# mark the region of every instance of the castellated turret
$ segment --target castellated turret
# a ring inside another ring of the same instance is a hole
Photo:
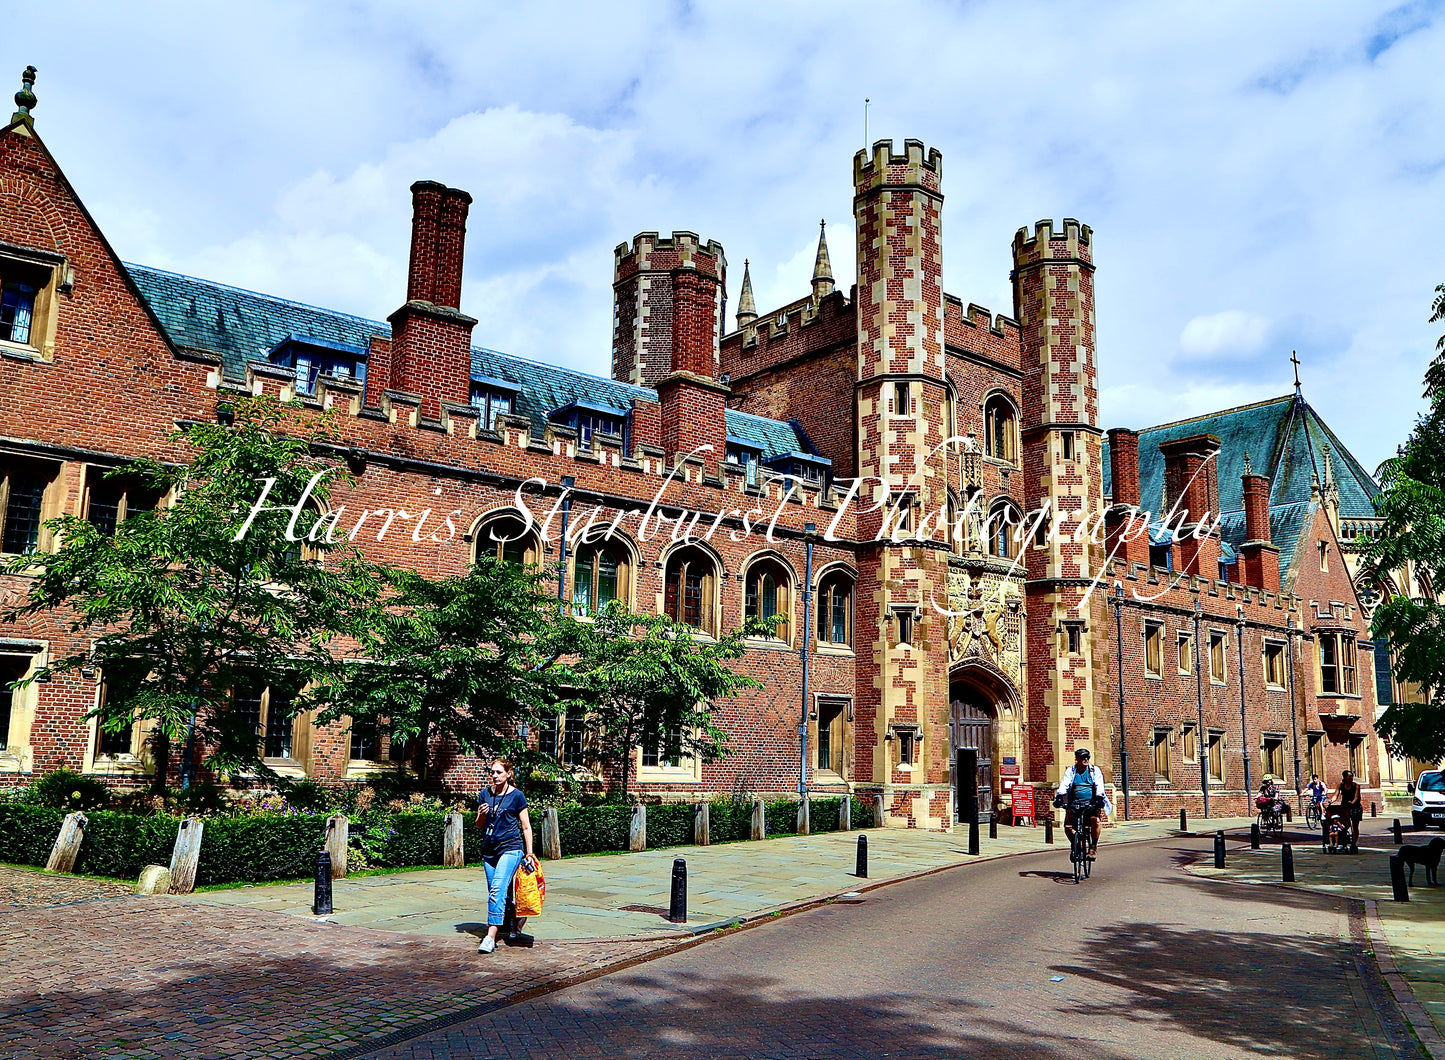
[[[702,242],[696,233],[678,230],[665,238],[654,232],[643,232],[615,249],[614,284],[613,379],[650,388],[671,371],[679,277],[690,277],[681,281],[713,304],[711,338],[707,343],[711,355],[707,365],[693,364],[689,353],[690,370],[715,377],[718,341],[724,314],[726,263],[722,245],[714,241]]]

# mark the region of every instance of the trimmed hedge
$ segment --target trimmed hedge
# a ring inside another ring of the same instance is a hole
[[[695,805],[691,803],[663,803],[647,805],[647,844],[649,848],[689,845],[695,841]]]
[[[837,797],[813,799],[810,808],[810,831],[814,833],[838,831],[840,823],[841,798]]]
[[[752,803],[729,800],[718,800],[711,803],[710,816],[710,841],[715,843],[750,839],[751,831]]]
[[[797,825],[798,803],[792,799],[764,803],[765,836],[796,835]]]
[[[316,852],[326,837],[326,814],[289,816],[273,815],[205,819],[196,882],[200,885],[307,878],[314,873]],[[87,834],[75,867],[77,873],[134,879],[146,864],[168,865],[180,822],[178,818],[95,810],[87,815]],[[445,813],[437,811],[382,813],[371,811],[350,819],[351,844],[366,836],[367,862],[377,867],[412,867],[442,864]],[[61,809],[16,803],[0,805],[0,862],[44,866],[66,815]],[[626,851],[632,806],[611,804],[558,807],[559,838],[565,855]],[[689,845],[694,841],[695,803],[660,803],[647,806],[649,848]],[[751,833],[752,803],[720,799],[710,805],[710,830],[713,843],[748,839]],[[797,801],[787,799],[764,803],[768,836],[796,834]],[[838,828],[841,799],[832,797],[812,801],[810,825],[813,832],[834,831]],[[466,813],[463,833],[466,862],[475,866],[482,860],[482,834]]]
[[[0,804],[0,861],[18,864],[41,866],[46,864],[65,817],[65,810],[24,804]]]
[[[632,811],[630,806],[618,804],[604,804],[590,807],[572,806],[558,808],[558,828],[563,854],[584,854],[622,851],[628,849],[628,837]]]
[[[292,879],[315,875],[315,854],[325,839],[326,816],[266,816],[239,818],[214,818],[205,820],[196,878],[197,885],[249,881]],[[169,864],[169,853],[162,863]]]

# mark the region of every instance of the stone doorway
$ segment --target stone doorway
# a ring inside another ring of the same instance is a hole
[[[950,689],[950,736],[955,794],[955,816],[962,822],[969,801],[967,785],[971,784],[977,800],[977,811],[980,816],[995,813],[995,736],[996,708],[980,690],[968,684],[954,683]],[[972,778],[960,774],[972,771]]]

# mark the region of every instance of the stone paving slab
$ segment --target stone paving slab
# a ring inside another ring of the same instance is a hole
[[[666,919],[674,858],[684,857],[688,870],[688,933],[750,918],[782,906],[848,891],[861,882],[854,875],[858,832],[835,832],[808,836],[572,858],[542,863],[548,889],[543,915],[529,921],[527,930],[543,941],[615,937],[662,937],[678,935],[681,928]],[[478,866],[459,870],[433,869],[336,881],[333,888],[334,923],[407,933],[444,934],[456,924],[485,922],[486,884],[484,871]],[[967,832],[933,833],[918,830],[889,828],[867,830],[870,880],[876,881],[978,859],[967,855]],[[184,900],[209,905],[249,908],[311,918],[311,883],[261,885],[193,894]],[[980,838],[983,858],[1045,849],[1042,828],[1004,828],[997,839]],[[1130,822],[1104,830],[1104,843],[1177,834],[1174,820]],[[1239,826],[1245,818],[1198,823],[1199,830]],[[1057,829],[1055,848],[1064,854],[1066,839]]]
[[[1293,884],[1282,883],[1279,844],[1267,842],[1256,852],[1245,843],[1229,846],[1225,870],[1214,869],[1211,862],[1199,862],[1190,868],[1195,875],[1227,878],[1235,881],[1309,890],[1366,902],[1373,910],[1389,950],[1387,978],[1396,973],[1433,1025],[1433,1036],[1417,1024],[1416,1031],[1429,1046],[1431,1037],[1440,1045],[1431,1052],[1445,1059],[1445,887],[1426,887],[1422,869],[1417,868],[1408,903],[1394,902],[1387,858],[1398,849],[1392,841],[1387,820],[1380,818],[1363,822],[1359,854],[1326,854],[1318,841],[1292,842],[1296,879]],[[1405,831],[1405,843],[1423,845],[1438,834]]]

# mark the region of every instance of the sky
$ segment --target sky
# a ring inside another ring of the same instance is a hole
[[[691,230],[726,247],[731,314],[747,258],[761,312],[806,295],[821,218],[841,287],[853,280],[852,155],[868,140],[916,138],[943,152],[945,290],[1007,315],[1012,234],[1042,218],[1076,217],[1094,228],[1100,425],[1139,428],[1290,392],[1297,349],[1305,395],[1367,468],[1393,453],[1422,407],[1421,376],[1444,325],[1428,322],[1435,284],[1445,282],[1439,207],[1445,200],[1445,3],[1226,3],[835,2],[387,3],[110,4],[55,1],[8,22],[0,47],[0,78],[38,67],[36,127],[122,258],[381,320],[404,300],[411,182],[435,179],[473,193],[461,310],[478,318],[477,344],[606,376],[610,366],[612,248],[641,231]]]

